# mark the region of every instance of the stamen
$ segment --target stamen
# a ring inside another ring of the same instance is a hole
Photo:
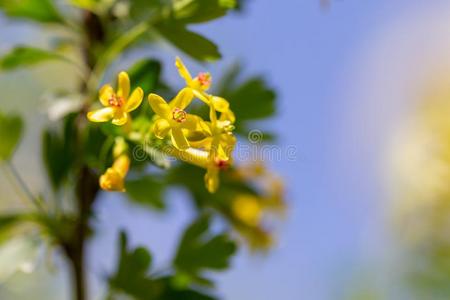
[[[199,73],[197,77],[198,80],[200,84],[203,88],[209,88],[210,84],[211,86],[212,80],[211,75],[208,73]]]
[[[109,105],[113,107],[119,107],[119,108],[123,106],[125,102],[123,98],[124,97],[119,97],[116,95],[112,95],[110,99],[108,101]]]
[[[179,123],[182,123],[186,121],[187,117],[187,113],[183,110],[178,108],[174,108],[172,112],[172,116],[175,121]]]

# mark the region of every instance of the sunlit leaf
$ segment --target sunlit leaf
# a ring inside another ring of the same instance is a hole
[[[61,56],[53,52],[41,49],[30,47],[21,46],[13,49],[8,53],[4,56],[0,58],[0,70],[13,70],[22,67],[26,67],[38,64],[50,60],[61,59]]]
[[[29,19],[29,20],[47,23],[63,23],[63,17],[59,13],[51,0],[0,0],[0,9],[2,9],[7,16],[12,17]]]
[[[9,116],[0,112],[0,160],[6,160],[10,159],[13,154],[15,149],[21,138],[23,130],[24,125],[22,120],[19,116],[13,115]]]
[[[219,51],[217,46],[212,42],[204,37],[198,34],[188,30],[184,25],[176,23],[165,23],[163,24],[159,24],[156,28],[163,36],[175,46],[189,55],[193,58],[202,61],[213,61],[222,57]]]
[[[174,16],[173,17],[176,21],[186,23],[197,23],[206,22],[225,16],[229,10],[234,8],[236,5],[236,0],[179,0],[173,3]]]

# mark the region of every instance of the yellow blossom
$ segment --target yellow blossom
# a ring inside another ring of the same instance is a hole
[[[172,143],[178,150],[185,150],[189,148],[189,143],[182,129],[195,130],[200,126],[202,121],[200,117],[189,114],[184,110],[193,99],[193,95],[191,89],[183,89],[178,94],[169,104],[161,97],[155,94],[151,94],[147,97],[150,105],[159,118],[156,121],[153,127],[153,131],[156,137],[162,139],[166,137],[170,132]]]
[[[106,122],[112,120],[112,123],[119,126],[123,125],[129,121],[129,113],[139,107],[143,99],[144,93],[140,87],[136,88],[130,96],[130,80],[128,74],[125,72],[120,72],[118,76],[118,90],[115,92],[111,85],[108,84],[103,86],[100,90],[99,95],[99,99],[104,108],[89,112],[87,115],[88,119],[93,122]]]
[[[191,89],[194,95],[201,100],[208,104],[212,105],[216,111],[225,112],[229,110],[229,104],[227,100],[223,98],[207,94],[206,92],[210,87],[212,83],[212,78],[210,73],[200,73],[194,78],[193,78],[183,62],[178,56],[175,64],[178,70],[179,74],[185,81],[187,88]]]
[[[123,154],[118,157],[115,160],[112,167],[108,168],[104,174],[100,177],[99,181],[100,187],[104,190],[108,191],[112,191],[125,192],[125,186],[124,181],[129,169],[130,163],[130,159],[127,154]]]
[[[261,203],[258,197],[248,194],[239,195],[233,200],[231,208],[233,215],[241,222],[248,226],[252,226],[257,227],[260,223],[262,218],[263,210]]]

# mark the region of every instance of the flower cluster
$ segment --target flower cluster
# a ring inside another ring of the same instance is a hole
[[[233,223],[242,236],[246,238],[253,249],[268,249],[273,243],[271,230],[267,229],[265,225],[265,218],[276,213],[283,215],[286,209],[284,184],[280,177],[268,171],[262,161],[256,161],[256,162],[240,166],[234,169],[230,174],[236,181],[241,181],[251,183],[253,187],[259,191],[257,194],[253,193],[240,193],[234,196],[231,201],[230,213]]]
[[[220,170],[228,168],[232,162],[232,153],[236,143],[236,139],[232,132],[234,128],[235,116],[231,110],[228,101],[220,97],[208,93],[212,80],[210,73],[201,73],[193,78],[179,57],[175,64],[181,77],[185,80],[185,85],[169,103],[159,95],[152,93],[148,96],[148,101],[152,109],[156,114],[153,120],[152,133],[156,138],[169,140],[173,148],[167,153],[187,162],[205,168],[207,173],[204,178],[206,187],[209,192],[213,193],[219,188],[219,176]],[[117,126],[121,126],[131,122],[130,113],[141,105],[144,94],[143,90],[138,87],[130,94],[130,81],[127,73],[121,72],[118,77],[118,88],[116,92],[109,84],[102,87],[99,94],[100,102],[105,107],[88,113],[87,118],[93,122],[105,122],[110,121]],[[114,166],[101,177],[101,187],[107,190],[122,191],[124,176],[113,176]],[[196,99],[209,106],[209,120],[204,120],[200,116],[188,113],[187,108]],[[105,184],[112,182],[114,177],[116,184]]]

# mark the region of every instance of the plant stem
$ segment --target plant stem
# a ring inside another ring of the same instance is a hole
[[[73,300],[87,300],[87,285],[85,273],[85,244],[90,232],[89,223],[89,218],[91,215],[92,206],[99,190],[97,177],[85,163],[83,157],[77,158],[82,164],[77,178],[75,191],[78,202],[77,211],[72,233],[69,240],[61,242],[72,269],[73,295]],[[91,49],[103,42],[104,36],[104,29],[98,16],[90,12],[85,12],[83,23],[85,37],[85,41],[82,46],[82,50],[85,64],[88,70],[88,77],[97,63],[97,57],[92,53]],[[83,110],[80,114],[79,122],[77,122],[78,133],[76,137],[76,146],[79,150],[80,155],[82,155],[84,146],[83,132],[85,129],[85,123],[81,115],[85,116]],[[82,93],[86,93],[88,89],[86,82],[82,82],[80,89]]]

